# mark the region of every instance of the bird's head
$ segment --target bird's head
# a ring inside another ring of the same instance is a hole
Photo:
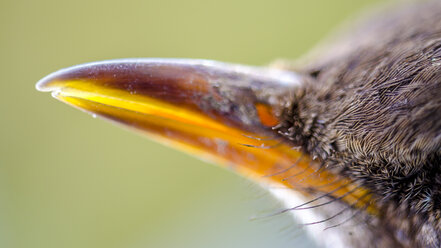
[[[441,73],[439,61],[441,57],[441,23],[439,19],[441,9],[437,4],[419,8],[407,8],[378,22],[389,25],[372,25],[346,41],[352,41],[368,36],[359,43],[341,43],[319,62],[296,71],[291,68],[250,67],[203,60],[163,59],[124,59],[85,64],[61,70],[49,75],[38,82],[37,89],[51,92],[55,98],[87,112],[146,134],[152,138],[222,165],[262,183],[288,204],[282,212],[297,213],[304,225],[314,232],[319,241],[327,246],[386,247],[439,246],[441,232],[440,188],[441,136]],[[321,234],[324,228],[336,230]],[[358,44],[347,49],[348,44]]]

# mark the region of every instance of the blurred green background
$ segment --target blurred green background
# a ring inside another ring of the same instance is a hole
[[[35,82],[52,71],[80,63],[108,59],[131,57],[182,57],[201,58],[260,65],[279,57],[295,58],[311,48],[340,22],[366,6],[372,5],[373,0],[259,1],[148,0],[54,1],[46,0],[38,1],[0,0],[0,25],[1,29],[0,50],[0,108],[1,112],[0,147],[0,247],[26,248],[121,247],[137,248],[148,247],[312,247],[311,243],[290,219],[282,216],[253,221],[249,218],[274,211],[280,207],[262,188],[237,175],[157,144],[101,120],[96,120],[34,89]]]

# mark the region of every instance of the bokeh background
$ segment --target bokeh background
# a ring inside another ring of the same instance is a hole
[[[101,120],[96,120],[33,89],[35,82],[52,71],[80,63],[108,59],[132,57],[185,57],[211,59],[248,64],[262,65],[281,57],[296,58],[312,47],[341,22],[367,6],[371,6],[375,0],[318,0],[312,1],[274,0],[270,1],[238,0],[209,1],[205,0],[109,0],[41,1],[0,0],[0,9],[0,247],[23,248],[81,248],[202,247],[310,247],[314,245],[290,219],[280,216],[251,221],[251,217],[269,213],[280,207],[274,199],[252,182],[228,171],[205,163],[187,155],[162,146]]]

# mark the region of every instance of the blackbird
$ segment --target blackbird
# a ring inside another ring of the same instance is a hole
[[[413,3],[401,2],[365,18],[345,33],[340,33],[304,58],[295,62],[279,61],[265,67],[254,67],[203,60],[175,59],[121,59],[79,65],[52,73],[38,82],[37,89],[51,92],[55,98],[85,111],[142,132],[153,138],[228,167],[261,183],[285,203],[286,208],[273,214],[295,215],[321,244],[328,247],[441,247],[441,1],[422,1]]]

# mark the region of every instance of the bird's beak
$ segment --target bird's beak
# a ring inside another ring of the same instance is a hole
[[[94,115],[108,119],[145,133],[157,140],[227,166],[240,173],[251,177],[259,181],[264,181],[296,189],[302,192],[326,192],[332,197],[338,198],[357,207],[365,206],[368,198],[364,189],[357,187],[344,178],[339,177],[325,170],[318,171],[318,167],[312,159],[295,149],[288,141],[277,138],[271,127],[278,125],[281,112],[289,107],[293,90],[300,84],[301,78],[295,73],[262,68],[248,67],[201,60],[127,59],[86,64],[61,70],[49,75],[38,82],[37,89],[44,91],[51,91],[55,98]]]

